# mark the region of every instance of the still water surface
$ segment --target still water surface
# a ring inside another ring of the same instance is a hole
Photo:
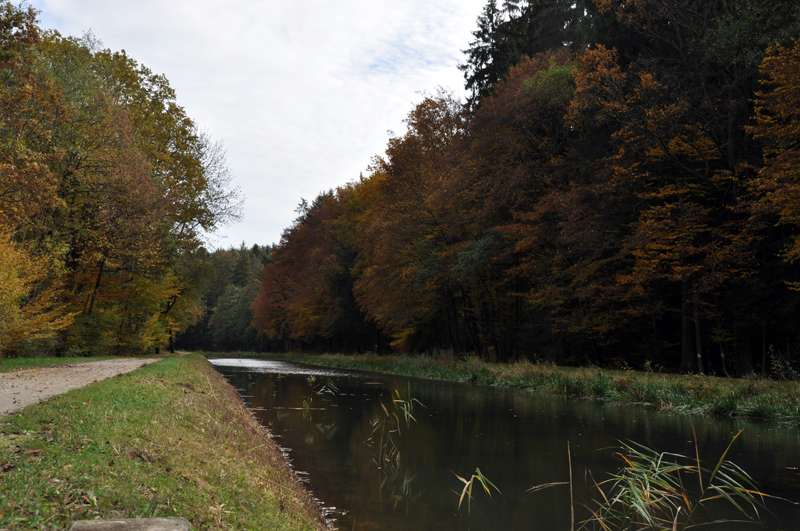
[[[567,487],[556,487],[536,493],[525,492],[533,485],[569,480],[567,444],[571,447],[577,520],[585,519],[591,479],[601,480],[621,465],[612,453],[619,440],[634,441],[663,451],[694,455],[694,425],[702,459],[713,466],[736,432],[745,428],[727,457],[750,473],[765,492],[799,502],[800,432],[795,428],[729,420],[710,420],[634,407],[540,396],[524,391],[332,369],[265,360],[219,359],[210,361],[237,388],[258,419],[269,428],[315,496],[330,508],[340,530],[568,530],[570,525],[570,495]],[[784,502],[768,502],[761,525],[726,525],[714,529],[764,529],[772,531],[800,529],[800,506]],[[501,490],[490,498],[476,489],[469,511],[465,502],[459,511],[458,502],[462,485],[455,474],[469,478],[477,467]],[[415,397],[414,420],[406,425],[402,411],[392,405],[392,396]],[[388,413],[399,417],[399,429],[387,444],[388,429],[393,427]],[[334,395],[325,391],[326,387],[339,389]]]

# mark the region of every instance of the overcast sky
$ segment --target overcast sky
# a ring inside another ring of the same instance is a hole
[[[89,30],[110,50],[126,50],[128,55],[157,73],[164,73],[177,93],[178,101],[198,125],[226,147],[229,166],[245,200],[243,221],[222,228],[210,243],[215,247],[277,243],[284,228],[290,226],[301,198],[312,200],[319,193],[357,179],[366,170],[372,156],[383,153],[391,130],[400,135],[405,131],[402,120],[422,98],[420,91],[434,92],[439,85],[463,96],[463,76],[458,68],[485,0],[135,0],[29,0],[29,4],[40,10],[41,26],[78,37]]]

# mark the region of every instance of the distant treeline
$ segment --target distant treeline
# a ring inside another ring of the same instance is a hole
[[[248,249],[243,243],[240,248],[220,249],[210,252],[203,251],[198,255],[210,273],[205,283],[201,300],[206,311],[200,319],[177,337],[176,347],[187,350],[220,351],[279,351],[285,349],[282,341],[268,338],[253,327],[253,314],[251,306],[258,295],[259,287],[264,277],[264,268],[271,261],[272,247],[255,245]]]
[[[0,226],[0,355],[29,356],[55,354],[79,355],[145,353],[168,347],[175,334],[200,319],[204,312],[201,297],[204,283],[212,274],[201,258],[203,235],[239,214],[238,192],[229,187],[230,177],[221,146],[202,133],[176,102],[176,96],[165,77],[153,73],[123,53],[103,49],[90,33],[79,39],[40,29],[35,9],[2,1],[0,5]]]
[[[299,216],[272,251],[253,308],[255,329],[287,348],[347,351],[454,351],[501,361],[538,358],[570,363],[677,369],[725,374],[790,370],[799,350],[800,226],[800,42],[800,13],[794,0],[673,1],[669,0],[521,1],[498,3],[487,3],[462,67],[471,97],[465,106],[443,90],[427,97],[408,114],[406,134],[390,139],[384,155],[375,157],[367,175],[300,205]],[[247,285],[232,283],[230,298]]]

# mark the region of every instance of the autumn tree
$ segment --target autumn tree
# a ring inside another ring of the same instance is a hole
[[[62,268],[57,256],[50,256],[25,239],[25,231],[43,211],[58,204],[57,181],[51,166],[61,160],[62,154],[52,140],[52,130],[64,122],[64,109],[58,88],[50,79],[39,74],[34,67],[37,50],[43,39],[43,31],[38,27],[35,9],[4,2],[0,6],[0,72],[3,82],[0,94],[0,223],[0,358],[21,344],[52,336],[70,324],[72,316],[64,306],[60,289]]]
[[[641,63],[643,68],[657,74],[659,80],[671,94],[681,93],[684,100],[686,122],[694,121],[695,139],[704,138],[705,150],[696,148],[698,141],[687,135],[682,141],[703,158],[701,169],[710,177],[697,190],[704,195],[705,201],[695,192],[698,208],[707,208],[705,241],[691,248],[698,250],[703,248],[705,274],[701,283],[714,300],[701,303],[699,314],[705,314],[707,325],[716,322],[705,342],[714,342],[724,367],[724,351],[738,350],[737,362],[745,371],[751,364],[747,337],[753,335],[757,322],[765,319],[766,300],[752,301],[750,310],[742,311],[742,305],[736,299],[748,292],[747,284],[766,281],[752,277],[755,256],[763,256],[764,245],[753,238],[758,227],[749,214],[750,205],[747,192],[751,186],[752,172],[746,168],[759,162],[760,146],[753,142],[745,126],[752,112],[752,102],[759,74],[758,67],[769,43],[786,41],[800,30],[800,14],[794,2],[729,2],[721,4],[693,3],[690,9],[679,10],[665,2],[642,2],[627,13],[629,24],[653,43],[649,57]],[[700,332],[695,329],[696,354],[701,354]],[[683,309],[684,319],[697,308],[692,300],[692,310]],[[684,359],[688,356],[686,332],[684,334]],[[658,64],[674,66],[658,68]]]
[[[266,265],[258,297],[252,304],[254,327],[269,337],[284,342],[284,348],[319,348],[343,350],[375,350],[377,333],[374,323],[356,305],[353,290],[354,277],[352,272],[355,257],[353,223],[348,221],[347,210],[354,208],[355,194],[360,185],[352,184],[320,195],[310,204],[303,201],[297,210],[299,215],[292,227],[284,231],[280,244],[274,249],[271,262]]]
[[[797,124],[800,119],[797,110],[798,97],[797,76],[800,69],[800,53],[797,41],[790,45],[776,45],[769,48],[761,66],[763,80],[755,99],[755,121],[748,129],[763,146],[764,160],[752,170],[761,167],[752,183],[753,194],[753,214],[762,229],[763,239],[760,248],[760,276],[752,297],[757,305],[756,324],[762,333],[760,342],[762,374],[766,375],[770,365],[769,354],[784,356],[789,360],[796,358],[795,331],[791,324],[796,320],[800,306],[796,292],[799,280],[794,267],[798,256],[798,202],[796,198],[798,184],[798,145]]]
[[[28,249],[13,241],[8,232],[0,232],[0,362],[7,351],[17,348],[22,342],[31,342],[51,336],[70,325],[73,317],[66,309],[59,295],[58,275],[53,271],[55,267],[47,257],[37,257]]]
[[[550,334],[540,312],[536,318],[525,294],[549,277],[549,268],[540,257],[553,257],[552,244],[541,230],[541,224],[521,220],[521,216],[530,216],[545,196],[566,192],[574,167],[566,163],[573,152],[572,139],[564,124],[565,111],[574,91],[572,54],[565,47],[557,52],[545,52],[521,61],[482,103],[470,122],[466,157],[462,159],[456,179],[447,185],[454,190],[462,204],[454,209],[462,219],[465,230],[460,241],[451,246],[456,262],[454,267],[464,284],[473,318],[484,348],[490,347],[502,359],[514,358],[531,349],[542,347],[542,338],[534,339],[535,334]]]
[[[550,322],[552,332],[574,341],[582,336],[591,341],[580,350],[619,340],[633,325],[647,334],[646,323],[651,322],[654,355],[667,348],[676,313],[680,324],[685,368],[693,367],[705,344],[714,343],[721,357],[732,348],[746,352],[748,330],[731,288],[744,290],[752,272],[757,235],[747,211],[747,173],[738,170],[759,152],[743,131],[763,43],[786,34],[795,22],[788,2],[774,6],[727,3],[725,8],[704,4],[688,11],[666,2],[599,2],[603,15],[613,15],[634,32],[635,38],[618,53],[599,46],[580,56],[575,67],[555,68],[541,80],[578,78],[563,84],[565,97],[549,119],[521,105],[520,88],[524,85],[513,69],[507,80],[496,85],[492,97],[485,97],[471,124],[478,155],[471,158],[484,177],[474,180],[485,205],[501,205],[491,225],[501,220],[504,212],[513,213],[515,222],[501,221],[502,233],[517,243],[513,276],[536,280],[530,287],[530,303],[546,312],[538,320]],[[668,285],[683,284],[677,296],[669,295]],[[570,120],[564,128],[565,107],[570,106]],[[523,80],[528,88],[540,80]],[[518,107],[517,116],[504,110]]]
[[[601,48],[585,53],[571,112],[577,126],[587,122],[609,124],[615,128],[610,147],[613,151],[606,161],[620,190],[639,200],[641,205],[630,222],[633,230],[626,239],[624,251],[632,261],[632,270],[620,273],[619,282],[632,285],[626,295],[629,305],[658,308],[648,296],[661,280],[681,287],[683,368],[704,371],[704,344],[712,340],[718,344],[723,368],[725,351],[734,335],[724,325],[707,334],[700,325],[721,309],[710,302],[723,287],[729,287],[747,277],[752,261],[753,232],[740,208],[745,176],[736,170],[750,155],[744,147],[742,107],[723,105],[721,101],[742,103],[742,80],[726,79],[721,63],[701,50],[699,43],[708,38],[721,14],[708,13],[709,6],[704,4],[705,19],[695,12],[683,13],[659,3],[659,9],[646,9],[639,4],[620,13],[653,42],[653,48],[639,60],[625,66],[614,52]]]
[[[415,340],[431,333],[434,328],[448,330],[442,339],[444,347],[457,340],[457,310],[455,306],[456,286],[449,280],[449,267],[445,247],[459,227],[447,214],[448,190],[444,183],[449,181],[457,160],[455,149],[464,133],[465,117],[459,104],[451,95],[443,92],[435,96],[428,96],[411,111],[406,119],[407,131],[403,136],[390,139],[385,156],[374,158],[371,175],[359,193],[365,209],[358,227],[355,293],[359,304],[393,339],[393,346],[401,350],[413,349]],[[437,333],[428,340],[435,341]]]
[[[769,49],[761,67],[764,77],[762,88],[757,94],[755,112],[756,124],[749,129],[757,139],[763,142],[765,163],[754,183],[760,194],[763,209],[776,215],[781,223],[793,229],[784,251],[787,260],[794,263],[800,256],[796,226],[800,224],[800,131],[798,127],[800,123],[800,41],[796,41],[792,47],[774,46]]]
[[[3,2],[0,17],[0,67],[5,83],[0,95],[0,229],[17,263],[29,263],[37,285],[31,289],[27,277],[15,276],[24,296],[21,303],[30,315],[47,313],[32,302],[45,293],[53,308],[63,306],[65,315],[74,315],[74,322],[60,333],[65,342],[56,348],[88,353],[111,351],[142,352],[165,342],[175,331],[186,326],[203,312],[199,304],[198,278],[201,274],[191,259],[205,233],[236,216],[239,202],[232,188],[222,146],[200,132],[175,101],[175,95],[164,76],[156,76],[123,54],[107,51],[89,34],[78,40],[39,29],[35,10]],[[48,263],[47,276],[42,278],[40,263]]]
[[[54,205],[57,201],[57,179],[51,171],[51,164],[59,160],[62,155],[52,141],[51,130],[63,122],[64,111],[58,89],[50,79],[39,74],[34,67],[38,46],[42,41],[44,32],[37,26],[36,12],[33,8],[16,7],[8,1],[0,4],[0,74],[3,88],[0,92],[0,117],[2,124],[0,131],[0,223],[9,228],[33,219],[42,208]]]
[[[115,101],[96,74],[91,41],[53,38],[45,44],[39,65],[41,71],[60,83],[68,108],[66,122],[53,130],[53,140],[65,155],[52,169],[59,178],[59,204],[38,219],[33,230],[47,239],[65,244],[67,248],[64,258],[67,271],[66,288],[71,306],[80,315],[68,333],[67,347],[97,352],[156,341],[156,319],[140,319],[141,313],[159,315],[159,301],[149,304],[141,297],[154,295],[154,286],[159,285],[165,295],[174,293],[171,283],[175,276],[163,270],[162,253],[166,205],[162,192],[152,179],[151,169],[134,136],[130,111]],[[144,278],[155,280],[155,285],[141,285]]]

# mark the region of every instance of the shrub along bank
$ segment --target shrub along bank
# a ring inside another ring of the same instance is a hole
[[[182,516],[190,521],[193,529],[240,529],[319,530],[326,528],[317,506],[298,482],[275,444],[248,413],[236,392],[199,354],[167,359],[29,407],[15,414],[0,419],[0,529],[67,529],[72,521],[83,519]]]
[[[409,376],[528,389],[538,393],[642,405],[692,414],[726,417],[747,418],[779,423],[800,424],[800,384],[796,381],[775,381],[754,376],[747,378],[722,378],[709,376],[668,374],[627,370],[561,367],[548,363],[536,363],[490,364],[477,359],[457,360],[452,358],[383,356],[305,355],[295,353],[288,355],[269,355],[270,358],[301,362],[332,367],[365,370]]]

